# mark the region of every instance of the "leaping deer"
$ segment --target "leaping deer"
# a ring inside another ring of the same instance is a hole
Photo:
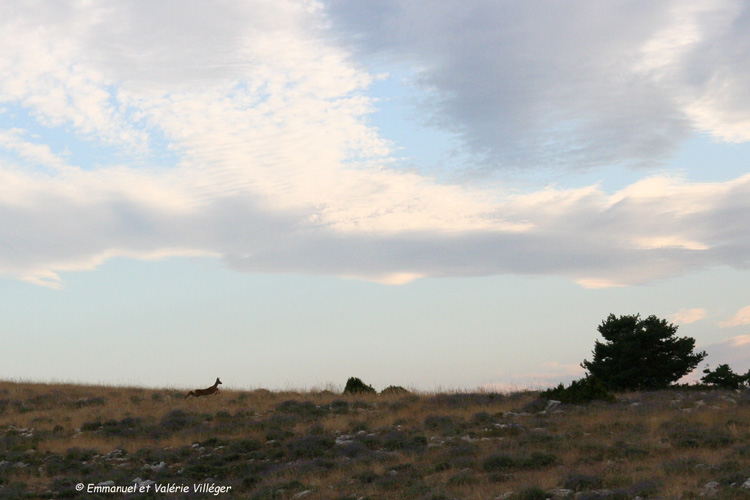
[[[217,377],[216,381],[213,386],[209,387],[205,389],[197,389],[193,391],[189,391],[184,398],[186,399],[190,396],[198,397],[203,396],[211,395],[219,392],[218,385],[222,383],[218,377]]]

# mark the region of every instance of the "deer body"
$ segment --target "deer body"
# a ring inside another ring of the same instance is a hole
[[[218,377],[217,377],[216,381],[213,386],[209,387],[205,389],[197,389],[193,391],[190,391],[186,394],[185,399],[191,396],[197,397],[211,395],[219,392],[218,385],[222,383]]]

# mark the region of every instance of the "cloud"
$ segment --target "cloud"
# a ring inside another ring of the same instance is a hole
[[[149,259],[181,255],[208,255],[220,258],[230,267],[243,272],[323,274],[398,284],[429,276],[473,276],[510,273],[557,275],[594,287],[643,283],[719,265],[747,267],[750,244],[750,175],[719,183],[693,183],[665,176],[650,177],[610,194],[597,185],[573,189],[551,188],[526,192],[445,183],[428,176],[393,168],[393,145],[367,121],[375,103],[368,93],[374,77],[338,41],[340,15],[331,17],[314,2],[257,2],[234,3],[166,2],[155,7],[139,2],[57,4],[49,11],[29,2],[4,2],[0,10],[0,110],[14,127],[0,130],[0,273],[48,286],[61,286],[61,272],[90,269],[115,256]],[[585,32],[558,49],[548,33],[534,52],[523,55],[530,65],[502,58],[525,44],[509,22],[531,22],[529,7],[514,6],[511,13],[488,11],[488,3],[469,3],[463,18],[481,25],[476,37],[499,49],[498,60],[485,74],[477,46],[459,41],[453,20],[457,13],[443,4],[431,14],[415,4],[386,4],[384,24],[398,22],[386,12],[406,8],[448,25],[438,52],[428,41],[437,27],[419,23],[412,51],[426,55],[423,79],[456,92],[437,109],[463,124],[466,142],[499,151],[524,135],[531,150],[545,133],[546,108],[566,99],[557,94],[540,100],[554,75],[545,73],[549,50],[562,57],[563,69],[583,59],[573,50],[589,44],[594,34]],[[656,114],[650,130],[682,131],[685,117],[674,118],[660,87],[636,90],[630,112],[623,103],[630,94],[611,100],[614,82],[599,65],[649,38],[668,11],[655,6],[654,19],[628,36],[621,18],[601,6],[601,30],[613,29],[621,38],[606,37],[599,58],[586,78],[594,88],[578,87],[574,75],[564,72],[560,88],[578,96],[563,113],[549,151],[567,150],[592,127],[604,132],[609,124],[625,127],[582,142],[583,163],[624,158],[606,137],[618,135],[633,158],[658,156],[664,147],[640,143],[645,110]],[[532,85],[528,75],[517,82],[517,93],[506,95],[489,84],[488,77],[497,76],[500,90],[512,83],[503,70],[506,63],[547,78]],[[451,44],[466,43],[467,62],[476,79],[478,102],[468,103],[469,88],[455,68],[459,52]],[[115,153],[86,159],[59,146],[68,143],[111,147]],[[591,110],[593,123],[577,117],[570,136],[562,124],[582,110]],[[158,22],[152,8],[172,11],[169,23]],[[598,101],[612,107],[605,118],[593,112]],[[459,115],[462,104],[472,104],[475,114]],[[573,14],[553,10],[565,22],[574,23]],[[542,35],[545,29],[532,23],[529,32]],[[508,47],[496,38],[496,31],[508,37]],[[495,20],[502,29],[488,29]]]
[[[693,323],[705,318],[707,313],[706,309],[698,308],[694,308],[692,309],[683,309],[674,314],[670,316],[670,320],[675,323],[682,324],[688,324]]]
[[[721,322],[718,325],[722,328],[730,328],[743,325],[750,325],[750,306],[741,308],[732,318]]]
[[[349,30],[351,46],[378,60],[406,62],[415,70],[414,84],[434,94],[422,111],[424,117],[434,125],[458,133],[473,153],[486,155],[485,169],[505,168],[576,167],[652,164],[667,157],[696,128],[727,141],[748,141],[750,99],[744,90],[750,83],[747,61],[750,56],[746,33],[750,25],[750,5],[735,0],[712,2],[629,2],[624,4],[532,2],[515,3],[480,0],[439,4],[390,0],[376,3],[328,1],[328,10],[335,21]]]

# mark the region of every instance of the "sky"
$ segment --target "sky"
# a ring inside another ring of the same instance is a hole
[[[380,389],[393,384],[426,391],[544,387],[581,377],[598,335],[596,328],[609,314],[655,315],[669,320],[710,354],[699,368],[727,363],[742,374],[750,368],[750,34],[750,2],[734,0],[565,2],[266,0],[117,2],[7,0],[0,9],[0,379],[173,387],[207,387],[218,375],[229,388],[299,389],[340,388],[353,375]]]

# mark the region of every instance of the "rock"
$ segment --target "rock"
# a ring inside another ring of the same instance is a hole
[[[166,463],[162,461],[158,464],[154,465],[151,465],[147,464],[143,466],[143,469],[155,471],[159,471],[168,469],[168,467]]]
[[[339,446],[343,446],[348,445],[354,442],[354,436],[350,435],[342,435],[335,438],[335,445]]]
[[[750,478],[748,478],[741,486],[742,489],[750,490]]]
[[[312,492],[312,490],[304,490],[296,494],[291,498],[296,499],[302,498],[306,496]]]
[[[547,495],[554,499],[565,499],[570,497],[574,492],[573,490],[569,489],[562,488],[558,488],[547,492]]]
[[[560,404],[561,406],[561,401],[555,400],[549,400],[546,405],[544,409],[544,411],[551,411],[558,407]]]
[[[701,490],[700,495],[701,497],[710,498],[717,498],[719,493],[720,483],[714,481],[706,483]]]
[[[156,481],[148,480],[143,480],[139,477],[138,477],[131,481],[131,482],[136,484],[136,485],[139,489],[142,487],[150,486],[156,483],[154,482]]]

